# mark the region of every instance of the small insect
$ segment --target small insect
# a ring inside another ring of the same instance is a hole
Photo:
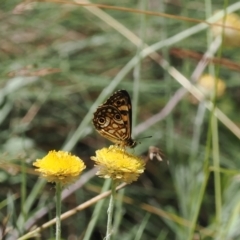
[[[162,158],[163,154],[160,150],[160,149],[154,146],[150,146],[149,149],[148,156],[149,154],[149,159],[152,160],[155,158],[159,161],[160,161],[164,160]]]
[[[99,106],[94,114],[93,120],[92,120],[95,127],[99,134],[121,147],[126,147],[134,148],[137,144],[137,142],[133,140],[131,136],[132,128],[132,108],[130,96],[126,90],[118,90],[109,97],[106,102]]]

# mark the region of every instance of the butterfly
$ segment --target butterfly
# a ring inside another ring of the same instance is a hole
[[[126,147],[134,148],[137,144],[137,142],[133,140],[131,136],[132,128],[132,108],[130,96],[126,90],[118,90],[109,97],[106,102],[99,106],[95,112],[94,116],[92,121],[96,130],[97,130],[99,134],[121,147]]]

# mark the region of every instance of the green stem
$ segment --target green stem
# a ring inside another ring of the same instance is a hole
[[[222,202],[221,183],[221,175],[219,170],[218,171],[214,171],[214,180],[215,196],[215,200],[216,218],[216,222],[217,226],[219,226],[221,222],[222,208]],[[218,127],[218,123],[216,118],[214,115],[212,118],[212,129],[213,129],[212,133],[212,137],[213,157],[213,165],[215,169],[219,169],[220,166],[219,147]]]
[[[26,214],[27,216],[25,204],[26,200],[26,166],[25,161],[22,160],[21,163],[21,173],[22,171],[21,178],[21,206],[23,218],[24,222],[26,219]]]
[[[56,240],[60,240],[61,238],[61,192],[62,190],[61,183],[56,183]]]
[[[105,202],[105,198],[104,200],[98,201],[98,203],[96,205],[92,214],[91,220],[89,222],[86,230],[85,235],[82,240],[90,240],[93,233],[93,231],[99,218],[101,215],[101,211]],[[101,193],[106,192],[108,190],[109,190],[111,183],[111,179],[106,179],[102,188]]]
[[[112,239],[111,238],[112,230],[112,220],[113,216],[114,200],[116,192],[116,183],[113,179],[112,181],[111,196],[110,198],[109,205],[107,213],[108,215],[107,228],[106,235],[105,239],[108,240]]]

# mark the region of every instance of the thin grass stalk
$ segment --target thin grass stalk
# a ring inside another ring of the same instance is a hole
[[[221,222],[222,210],[222,202],[221,183],[221,179],[220,172],[217,170],[218,171],[214,171],[214,182],[215,194],[215,198],[216,218],[216,225],[217,223],[216,229],[218,229]],[[218,126],[218,122],[215,116],[213,116],[212,119],[211,123],[212,125],[212,132],[213,136],[212,136],[213,156],[213,165],[215,169],[218,169],[219,169],[220,165],[219,153],[219,149]]]
[[[105,199],[101,199],[103,200],[98,201],[95,207],[90,221],[87,227],[83,240],[87,240],[91,239],[91,236],[97,221],[101,213],[102,208],[105,201]],[[109,189],[111,182],[111,180],[110,179],[106,179],[102,188],[101,193],[105,192]]]
[[[61,194],[62,188],[61,183],[57,182],[56,185],[56,240],[60,240],[61,238]]]
[[[21,215],[22,215],[24,220],[23,222],[25,221],[27,216],[26,211],[25,203],[26,199],[26,180],[27,176],[26,173],[26,164],[24,160],[22,160],[21,163]]]
[[[198,201],[196,205],[196,209],[191,226],[188,240],[191,240],[193,237],[200,208],[204,193],[206,188],[207,182],[210,172],[209,165],[209,161],[211,149],[211,141],[212,143],[212,144],[216,144],[216,138],[214,138],[212,134],[216,134],[216,130],[215,131],[215,133],[212,132],[214,131],[212,128],[213,127],[212,122],[213,120],[211,119],[215,118],[214,114],[215,108],[216,107],[215,104],[216,98],[215,93],[214,93],[213,100],[213,107],[211,108],[208,125],[209,126],[208,131],[206,147],[205,153],[204,166],[203,168],[205,176],[204,181],[201,187],[199,196]],[[220,178],[214,179],[220,183]],[[217,83],[215,83],[215,91],[216,93],[216,89]],[[217,167],[218,170],[220,165],[216,166],[213,168]],[[220,185],[217,185],[218,189],[220,186]],[[213,139],[215,139],[215,142],[213,142]],[[215,171],[219,173],[220,175],[219,171]],[[215,204],[219,204],[219,201],[218,203]],[[217,142],[218,144],[218,139]],[[219,183],[214,183],[217,184]],[[222,200],[217,200],[220,201]]]
[[[24,210],[19,216],[17,220],[17,226],[22,226],[20,227],[26,231],[28,230],[26,227],[26,220],[23,214],[24,212],[28,217],[29,213],[29,212],[37,198],[39,194],[43,188],[46,184],[46,181],[43,179],[38,179],[34,186],[31,190],[31,192],[30,192],[25,200],[24,205]],[[29,216],[27,220],[30,221],[28,220],[34,216],[31,216],[30,218]]]
[[[166,139],[166,146],[168,154],[173,152],[174,144],[174,140],[173,142],[174,136],[173,128],[174,130],[174,123],[173,116],[171,113],[166,119],[166,135],[165,133]],[[169,98],[172,96],[172,86],[171,88],[172,79],[170,75],[168,74],[167,73],[165,78],[164,76],[164,81],[168,82],[169,83],[165,85],[165,91],[168,99]],[[161,41],[163,41],[168,38],[167,29],[167,23],[166,25],[167,20],[164,18],[160,18],[160,21],[162,26],[162,30],[159,37],[160,37]],[[162,52],[164,60],[165,58],[168,62],[169,58],[169,50],[167,46],[165,47],[163,47],[163,51]],[[160,1],[159,4],[159,11],[164,12],[165,12],[165,5],[164,1]]]
[[[196,228],[196,225],[199,214],[200,209],[201,205],[203,199],[207,184],[210,172],[209,165],[209,161],[211,150],[212,137],[211,120],[214,114],[214,110],[212,109],[210,112],[210,114],[208,124],[207,139],[206,144],[204,161],[203,166],[204,179],[199,192],[199,196],[197,200],[196,205],[195,211],[192,218],[191,223],[189,230],[189,234],[187,240],[192,240],[194,237],[194,232]]]
[[[214,179],[215,197],[216,217],[216,228],[217,230],[220,226],[222,215],[222,199],[221,184],[221,180],[220,171],[216,170],[218,171],[214,171]],[[213,115],[212,121],[213,141],[213,165],[215,169],[219,169],[220,167],[219,147],[218,128],[218,122],[215,116]],[[220,70],[220,66],[221,65],[217,66],[217,71],[215,80],[214,89],[212,100],[213,104],[213,110],[215,110],[216,106],[217,86],[218,82],[218,78]],[[226,10],[228,5],[228,1],[224,1],[224,17],[223,26],[225,23],[225,21],[227,13]],[[221,58],[223,50],[223,44],[221,44],[220,48],[217,55],[219,59],[220,58]],[[222,34],[221,38],[223,39],[224,37],[224,33],[225,29],[223,27],[222,29]]]
[[[195,212],[191,221],[188,238],[185,240],[190,240],[194,239],[194,232],[196,228],[196,223],[198,218],[201,205],[204,195],[208,181],[209,176],[210,172],[209,169],[205,169],[204,173],[205,173],[203,182],[199,191],[199,198],[197,200],[196,205]],[[207,150],[207,154],[205,156],[205,162],[208,162],[208,158],[210,154],[210,149],[208,145]]]
[[[169,238],[167,238],[168,232],[167,231],[163,229],[159,235],[156,240],[165,240]]]
[[[219,154],[218,141],[219,143],[218,136],[218,123],[215,115],[213,113],[211,121],[212,137],[212,152],[213,162],[214,168],[219,169],[220,165],[219,162]],[[221,219],[221,214],[222,216],[221,209],[222,202],[221,193],[220,172],[218,171],[214,171],[214,178],[215,198],[215,204],[217,229],[220,223]],[[217,83],[218,85],[216,78],[215,78],[213,95],[212,98],[213,107],[212,111],[215,111],[216,107],[216,99]],[[206,13],[207,13],[206,17],[210,17],[212,14],[212,3],[213,2],[205,0],[206,6]],[[215,71],[215,67],[214,65],[210,63],[208,67],[209,71],[209,72],[212,76],[216,76]],[[209,47],[213,39],[212,33],[211,31],[207,31],[207,35],[208,45]],[[220,47],[220,51],[221,51],[222,45],[221,43]]]
[[[133,109],[132,124],[133,128],[136,124],[137,114],[137,108],[139,96],[139,86],[141,78],[141,60],[140,53],[142,50],[144,46],[145,38],[146,34],[146,17],[145,15],[141,15],[140,18],[140,40],[141,38],[140,44],[137,45],[137,49],[136,56],[139,60],[135,66],[133,70],[134,81],[133,84]],[[140,3],[142,11],[147,9],[147,1],[145,0],[141,0]]]
[[[214,168],[219,169],[220,167],[219,153],[218,142],[219,142],[218,135],[218,122],[216,118],[217,117],[213,115],[211,123],[212,125],[212,143],[213,151],[212,155],[213,157],[213,164]],[[218,171],[214,171],[214,178],[215,198],[216,218],[217,228],[220,223],[222,214],[221,211],[222,200],[221,193],[220,172]],[[216,108],[216,98],[217,90],[218,78],[215,78],[214,85],[214,90],[212,99],[214,112]],[[214,66],[210,63],[209,70],[211,75],[216,76],[215,69],[213,71]],[[222,48],[222,44],[221,44],[219,49],[218,53],[220,52]],[[221,54],[216,54],[220,57]]]
[[[234,223],[239,217],[240,207],[240,203],[236,204],[235,206],[231,212],[232,212],[229,219],[228,220],[226,226],[223,228],[222,229],[224,230],[220,235],[219,239],[229,239],[227,235],[229,234],[230,230],[234,224]]]
[[[138,228],[137,233],[136,231],[136,235],[134,239],[134,240],[138,240],[142,239],[143,232],[146,227],[147,224],[151,215],[150,213],[147,213],[143,219],[139,227]]]
[[[107,212],[108,216],[107,225],[106,237],[104,238],[107,240],[111,240],[111,236],[113,232],[112,223],[113,213],[114,207],[114,203],[116,192],[116,181],[112,180],[111,195],[109,203],[109,206]]]
[[[190,163],[195,159],[196,159],[199,148],[200,139],[201,135],[201,131],[205,114],[206,112],[206,108],[204,104],[205,103],[200,102],[198,107],[197,114],[195,118],[193,130],[193,134],[191,150],[190,155]]]
[[[118,235],[119,229],[120,224],[123,217],[123,215],[124,209],[122,208],[123,204],[123,201],[125,193],[125,189],[122,189],[122,190],[118,192],[118,195],[116,200],[115,209],[116,209],[114,217],[114,226],[113,224],[114,232],[115,233],[113,237],[114,240],[117,235]]]
[[[9,216],[8,219],[8,223],[12,225],[13,227],[18,229],[18,227],[15,223],[14,221],[15,221],[17,213],[16,204],[15,206],[16,201],[16,197],[11,194],[12,193],[7,193],[7,200],[6,198],[7,203],[6,208],[7,206],[7,216]],[[18,200],[18,197],[17,198]],[[12,230],[13,232],[13,229]]]
[[[194,239],[193,238],[194,234],[198,217],[201,205],[205,191],[209,176],[210,173],[209,168],[209,159],[211,151],[212,133],[212,127],[211,122],[213,117],[214,112],[213,107],[210,112],[209,122],[208,126],[209,126],[208,130],[206,146],[205,157],[203,166],[204,176],[204,181],[201,186],[200,192],[198,200],[196,204],[196,210],[191,221],[190,229],[188,237],[188,240]],[[208,4],[210,5],[208,0],[206,0],[205,5],[206,3],[206,9],[208,9]],[[209,41],[210,40],[210,36],[208,35],[207,37]],[[210,46],[210,43],[209,42],[208,47]]]

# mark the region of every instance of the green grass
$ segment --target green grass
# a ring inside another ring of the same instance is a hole
[[[195,105],[191,103],[188,93],[178,101],[175,108],[151,125],[148,121],[162,110],[182,86],[186,87],[187,82],[177,74],[176,70],[189,80],[200,60],[172,53],[171,49],[186,50],[201,54],[209,52],[209,47],[214,40],[207,25],[181,19],[183,17],[204,21],[210,17],[210,13],[220,9],[229,9],[237,13],[240,8],[238,1],[225,2],[219,1],[179,1],[179,5],[147,1],[98,1],[94,3],[172,14],[178,18],[154,16],[110,9],[99,9],[68,4],[45,2],[34,2],[24,6],[24,1],[12,1],[2,0],[0,14],[0,157],[0,233],[6,234],[0,237],[4,239],[16,239],[29,232],[32,225],[40,227],[55,216],[55,209],[51,205],[54,201],[55,190],[53,185],[40,180],[32,165],[34,160],[43,156],[50,150],[68,150],[82,158],[87,166],[84,175],[88,179],[77,189],[62,201],[62,212],[68,211],[99,194],[104,185],[104,180],[89,172],[94,166],[89,157],[95,155],[95,150],[111,144],[96,132],[91,122],[95,108],[107,99],[115,90],[126,89],[132,97],[134,126],[133,132],[136,139],[151,135],[153,138],[141,139],[133,153],[147,158],[148,146],[156,146],[164,152],[163,162],[149,161],[139,180],[119,192],[114,214],[116,235],[112,236],[114,240],[131,239],[183,240],[202,239],[240,240],[239,219],[240,200],[239,181],[240,158],[239,143],[239,109],[240,97],[239,68],[234,70],[223,64],[219,65],[209,64],[203,73],[214,73],[226,83],[226,91],[222,97],[206,100],[224,113],[232,122],[225,121],[214,116],[213,108],[207,109],[204,101]],[[103,239],[106,232],[108,198],[69,217],[62,222],[62,239],[87,239],[86,232],[90,239]],[[240,60],[240,49],[220,46],[214,57],[226,59],[237,65]],[[55,227],[54,225],[39,233],[39,239],[47,239],[54,238]],[[161,56],[168,64],[159,62]],[[147,50],[143,51],[146,45],[153,46]],[[44,206],[51,206],[49,210],[44,211]]]

